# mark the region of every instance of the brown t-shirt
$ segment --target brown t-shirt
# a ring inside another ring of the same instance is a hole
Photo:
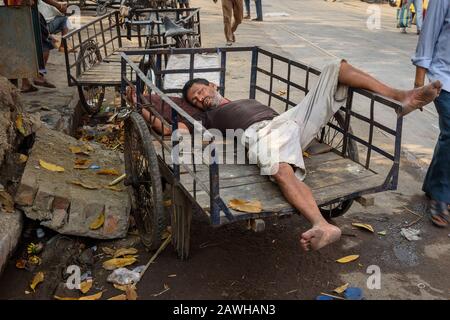
[[[279,114],[269,107],[258,102],[258,101],[251,99],[245,99],[241,100],[233,101],[223,105],[197,114],[193,118],[201,122],[206,129],[218,129],[224,134],[226,133],[226,129],[241,129],[245,130],[253,124],[265,120],[271,120]]]

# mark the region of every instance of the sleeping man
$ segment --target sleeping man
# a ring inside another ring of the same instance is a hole
[[[247,148],[249,158],[256,159],[262,173],[270,176],[271,180],[277,183],[287,201],[299,211],[313,226],[299,237],[301,246],[304,250],[317,250],[338,240],[342,234],[339,228],[327,222],[321,214],[309,187],[303,181],[306,172],[302,154],[321,130],[338,110],[345,100],[348,87],[365,89],[400,102],[403,106],[399,116],[403,116],[430,103],[439,95],[441,83],[436,81],[422,87],[407,91],[395,89],[386,85],[342,60],[331,63],[324,68],[316,85],[306,96],[301,103],[280,115],[269,107],[251,99],[231,101],[221,96],[216,85],[204,79],[194,79],[187,82],[183,89],[183,96],[196,110],[188,112],[195,119],[201,122],[206,129],[217,129],[224,133],[227,129],[245,130],[241,141]],[[266,156],[271,154],[278,155],[273,158]],[[150,120],[148,112],[145,116]]]

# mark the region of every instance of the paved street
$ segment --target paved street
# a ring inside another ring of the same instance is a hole
[[[355,203],[347,214],[334,220],[344,233],[340,242],[318,252],[304,253],[300,249],[298,236],[309,228],[306,220],[298,216],[282,219],[268,219],[265,232],[257,233],[247,230],[245,225],[238,223],[215,229],[211,227],[205,217],[194,215],[191,231],[191,253],[188,261],[178,261],[170,245],[151,266],[137,286],[139,299],[313,299],[322,292],[332,293],[333,289],[345,283],[362,288],[366,299],[450,299],[450,229],[438,229],[432,226],[425,214],[427,203],[421,191],[421,184],[432,155],[438,132],[436,112],[433,105],[429,105],[421,112],[415,112],[404,119],[401,166],[398,190],[375,194],[375,205],[368,207]],[[404,89],[412,88],[415,70],[410,61],[417,42],[414,26],[408,34],[401,34],[395,26],[395,9],[387,5],[377,6],[381,14],[381,30],[369,30],[366,23],[370,14],[366,11],[369,5],[358,0],[345,0],[334,2],[319,0],[263,0],[263,12],[267,15],[262,22],[244,21],[236,33],[237,46],[260,46],[295,60],[320,68],[332,59],[341,58],[392,86]],[[126,243],[139,249],[139,265],[146,263],[151,256],[135,240],[135,236],[129,235],[127,239],[112,242],[63,237],[49,245],[45,267],[49,270],[70,260],[69,251],[78,253],[91,245],[120,247]],[[15,263],[29,238],[25,238],[16,255],[12,258],[0,279],[0,299],[51,299],[55,293],[52,286],[44,286],[34,294],[25,294],[32,277],[31,273],[15,268]],[[217,5],[210,0],[191,0],[191,6],[201,7],[203,47],[225,46],[220,0]],[[101,262],[97,260],[94,265],[95,291],[106,290],[104,298],[121,293],[105,281],[108,274],[101,267]],[[227,74],[231,80],[229,98],[239,97],[248,87],[248,82],[233,74]],[[368,266],[377,266],[381,272],[381,287],[373,289],[368,288]],[[399,231],[408,224],[421,231],[421,240],[408,242]],[[61,54],[57,53],[49,59],[53,71],[60,74],[65,71]],[[375,229],[374,233],[351,227],[353,222],[368,223]],[[348,255],[359,255],[358,261],[339,265],[335,260]],[[377,113],[381,120],[395,121],[395,114],[380,109]],[[375,143],[384,146],[392,143],[392,138],[378,134]],[[352,129],[359,134],[368,129],[356,121]],[[366,112],[367,103],[357,100],[356,110]],[[85,15],[83,21],[93,19]],[[253,17],[255,9],[251,0]]]

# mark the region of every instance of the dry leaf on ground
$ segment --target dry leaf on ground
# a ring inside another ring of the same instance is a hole
[[[125,294],[121,294],[116,296],[115,296],[108,299],[109,300],[127,300],[127,295]]]
[[[74,162],[75,165],[81,165],[79,166],[86,165],[89,163],[89,160],[87,159],[76,158]]]
[[[59,300],[79,300],[78,298],[72,297],[63,297],[55,295],[54,294],[54,299]]]
[[[44,273],[42,272],[38,272],[34,277],[30,285],[30,287],[34,292],[36,287],[36,286],[40,283],[44,281]]]
[[[260,213],[262,210],[262,206],[260,201],[254,200],[256,201],[251,201],[240,199],[233,199],[229,202],[228,206],[235,210],[244,212],[253,213]]]
[[[5,211],[9,213],[13,213],[15,211],[14,206],[14,201],[12,196],[5,190],[1,190],[0,193],[0,207],[4,209]]]
[[[26,134],[26,132],[23,126],[23,118],[22,114],[18,114],[15,121],[16,127],[21,134],[25,136]]]
[[[352,226],[362,228],[367,230],[373,233],[374,231],[373,227],[369,224],[357,223],[352,223]]]
[[[117,170],[113,169],[102,169],[104,170],[100,170],[96,172],[96,174],[101,175],[107,175],[118,176],[119,174],[119,172]]]
[[[23,154],[19,154],[18,161],[16,161],[20,164],[21,164],[25,163],[28,159],[28,156]]]
[[[66,170],[63,167],[53,164],[47,162],[43,160],[39,160],[39,162],[40,166],[50,171],[57,172],[63,172]]]
[[[95,294],[87,296],[84,296],[77,299],[79,300],[97,300],[101,298],[103,293],[102,291],[100,292],[99,292]]]
[[[114,258],[118,258],[127,255],[133,255],[138,253],[138,250],[134,248],[121,248],[117,250],[116,250],[113,255]]]
[[[385,231],[381,231],[377,233],[380,235],[385,236],[387,233],[387,231],[383,230]]]
[[[24,259],[20,259],[16,261],[16,267],[19,269],[25,269],[27,261]]]
[[[124,267],[132,264],[136,262],[138,260],[134,257],[130,257],[132,258],[115,258],[108,260],[103,263],[103,268],[107,270],[114,270],[118,268]]]
[[[342,293],[348,288],[349,284],[350,283],[347,283],[343,285],[334,289],[333,292],[340,294]]]
[[[77,170],[86,170],[90,168],[90,164],[85,164],[87,165],[74,165],[74,167],[73,168]]]
[[[359,258],[359,255],[351,255],[344,257],[337,260],[336,261],[336,262],[341,263],[348,263],[354,261]]]
[[[103,210],[98,217],[90,224],[89,228],[92,230],[96,230],[103,226],[103,225],[105,221],[105,214]]]
[[[90,278],[90,280],[87,280],[80,283],[80,291],[84,294],[86,294],[91,288],[93,284],[93,282]]]
[[[104,253],[108,255],[112,255],[110,256],[114,255],[115,251],[115,250],[108,247],[103,247],[101,248]]]
[[[138,296],[136,290],[137,289],[133,286],[128,286],[126,292],[127,301],[128,300],[137,300]]]
[[[91,183],[87,183],[80,180],[73,180],[69,182],[72,184],[78,185],[84,188],[92,190],[98,189],[102,188],[101,187],[95,184]]]

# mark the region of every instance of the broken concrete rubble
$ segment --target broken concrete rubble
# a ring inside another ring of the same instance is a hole
[[[27,217],[41,222],[41,224],[60,233],[69,235],[84,236],[101,239],[111,239],[124,237],[127,233],[130,209],[129,200],[124,187],[122,191],[116,191],[103,188],[115,177],[98,175],[95,170],[90,169],[80,170],[74,168],[75,159],[81,157],[70,152],[69,146],[83,146],[84,143],[62,133],[50,130],[44,127],[37,131],[34,144],[32,149],[15,197],[16,204],[20,205]],[[92,144],[92,151],[89,156],[82,156],[88,159],[90,163],[99,165],[101,169],[113,168],[120,172],[124,171],[123,162],[120,153],[102,149],[100,145]],[[47,170],[40,166],[40,159],[45,161],[63,167],[65,172],[54,172]],[[94,231],[89,226],[103,211],[105,215],[105,220],[102,226]],[[73,183],[75,180],[94,187],[89,189]]]

